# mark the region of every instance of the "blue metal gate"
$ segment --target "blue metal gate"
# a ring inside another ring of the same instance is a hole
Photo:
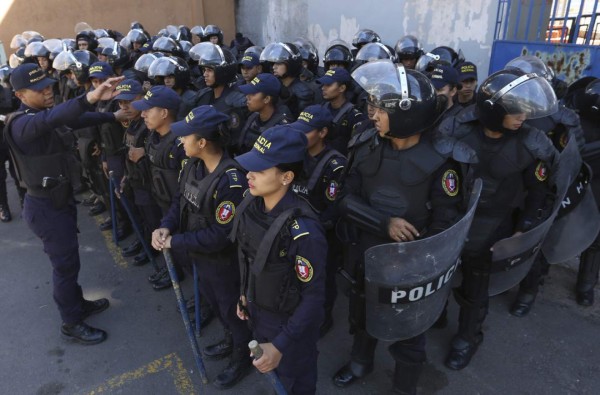
[[[553,67],[558,77],[570,83],[584,76],[592,75],[600,77],[600,14],[598,10],[599,0],[499,0],[492,53],[489,72],[492,73],[503,68],[512,58],[523,55],[536,55]]]

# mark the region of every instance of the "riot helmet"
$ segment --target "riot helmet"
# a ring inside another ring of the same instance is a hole
[[[446,46],[441,46],[435,48],[431,51],[422,55],[417,62],[415,69],[423,73],[430,73],[434,69],[436,64],[446,64],[455,67],[466,60],[460,49],[458,53],[453,49]]]
[[[353,79],[370,95],[367,103],[388,113],[390,130],[386,135],[397,138],[405,138],[422,132],[433,126],[445,109],[446,100],[436,94],[435,89],[428,78],[418,71],[407,69],[400,64],[395,63],[388,59],[381,59],[366,63],[356,69],[352,74]]]
[[[136,21],[132,21],[130,25],[130,29],[138,29],[143,31],[144,29],[143,25],[140,22]]]
[[[421,44],[418,39],[414,36],[410,35],[406,35],[399,39],[396,44],[395,49],[396,54],[399,60],[413,59],[417,59],[422,56],[424,52]]]
[[[318,70],[319,58],[318,51],[316,47],[312,42],[305,38],[301,37],[292,42],[296,45],[301,54],[302,59],[306,64],[306,68],[314,74],[316,75]]]
[[[223,45],[223,33],[221,29],[216,25],[211,25],[206,26],[203,31],[203,41],[210,41],[210,38],[216,36],[218,40],[217,44],[219,45]]]
[[[16,49],[27,46],[27,41],[21,34],[17,34],[11,39],[10,48],[12,49]]]
[[[47,46],[45,46],[43,42],[31,42],[26,46],[25,51],[24,53],[25,57],[49,57],[50,55],[50,51]]]
[[[504,69],[508,70],[515,69],[520,70],[525,73],[534,73],[541,77],[545,78],[548,82],[552,82],[554,75],[554,71],[539,58],[535,56],[525,55],[513,59],[507,63]]]
[[[15,53],[11,54],[9,58],[9,64],[13,69],[17,67],[25,62],[25,47],[21,47],[17,49]]]
[[[153,61],[148,70],[148,77],[155,80],[159,85],[164,85],[164,78],[172,75],[175,79],[175,85],[171,88],[176,89],[185,89],[189,83],[190,79],[190,72],[188,64],[181,58],[173,56],[164,56]]]
[[[96,29],[93,31],[96,38],[97,39],[103,38],[106,37],[110,37],[110,36],[109,32],[105,29]]]
[[[103,37],[98,39],[98,46],[96,50],[96,53],[102,53],[103,48],[111,48],[114,46],[115,42],[114,38],[108,37]]]
[[[109,63],[113,69],[122,68],[127,68],[130,60],[128,53],[126,48],[115,42],[112,47],[107,47],[103,48],[101,54],[107,57],[107,63]]]
[[[600,80],[594,77],[584,77],[569,86],[568,93],[570,101],[569,105],[577,111],[581,117],[596,122],[600,121]]]
[[[259,58],[264,48],[260,46],[251,46],[244,51],[244,55],[251,53],[253,53],[259,56]]]
[[[198,25],[196,25],[190,29],[190,31],[192,35],[192,40],[189,40],[194,43],[198,43],[202,41],[203,39],[204,34],[204,30],[202,26]]]
[[[352,44],[355,48],[360,49],[365,45],[369,43],[376,43],[381,42],[381,38],[377,33],[370,29],[361,29],[353,36]]]
[[[153,51],[157,51],[169,55],[179,56],[182,55],[182,50],[180,45],[173,39],[169,37],[160,37],[153,43],[152,47]]]
[[[503,126],[504,116],[520,114],[526,119],[534,119],[544,117],[555,113],[558,109],[558,103],[555,93],[547,80],[533,73],[528,74],[516,69],[501,70],[489,76],[480,86],[477,93],[476,109],[479,120],[487,129],[496,132],[513,132],[513,130],[507,129]]]
[[[299,50],[294,44],[282,42],[278,42],[267,45],[260,55],[260,62],[281,63],[287,64],[287,72],[282,78],[290,76],[291,77],[298,77],[302,70],[302,57]]]
[[[8,65],[4,65],[0,67],[0,84],[4,87],[8,87],[10,83],[10,76],[12,72],[12,68]]]
[[[355,60],[355,65],[359,66],[368,62],[381,59],[388,59],[392,61],[392,62],[396,62],[396,55],[394,52],[394,50],[383,44],[379,42],[374,43],[369,43],[365,45],[360,49],[356,55]]]
[[[139,57],[136,62],[134,66],[134,69],[142,73],[147,76],[149,68],[154,61],[158,58],[155,53],[153,54],[144,54]]]
[[[226,85],[234,81],[236,77],[238,65],[235,57],[230,50],[219,46],[209,42],[203,42],[193,46],[190,50],[189,53],[192,60],[198,61],[199,66],[213,69],[215,73],[215,80],[217,85]]]
[[[142,29],[133,29],[128,32],[126,36],[130,43],[137,43],[141,45],[145,44],[148,40],[149,38]]]
[[[181,24],[178,28],[177,41],[181,42],[182,41],[186,41],[190,42],[192,39],[192,35],[190,29],[186,26]]]
[[[43,42],[43,45],[48,49],[49,53],[48,58],[51,60],[53,60],[55,56],[63,50],[63,43],[60,39],[54,38],[52,39],[48,39]]]
[[[74,74],[77,80],[81,85],[88,81],[89,75],[89,68],[91,64],[98,61],[97,57],[92,52],[85,50],[78,50],[73,52],[69,51],[64,51],[57,55],[53,62],[53,68],[60,71],[64,71],[70,69]]]
[[[21,33],[21,35],[27,42],[28,43],[36,41],[44,41],[44,36],[38,32],[36,31],[25,31]]]
[[[342,64],[348,71],[351,69],[354,58],[352,54],[351,50],[349,46],[345,41],[338,39],[331,41],[325,53],[323,61],[324,63],[325,69],[329,70],[332,64]]]
[[[88,47],[83,50],[93,51],[97,48],[98,44],[98,42],[93,31],[83,31],[79,33],[78,33],[75,39],[76,44],[78,49],[79,48],[79,44],[82,40],[83,41],[87,42],[87,46]]]

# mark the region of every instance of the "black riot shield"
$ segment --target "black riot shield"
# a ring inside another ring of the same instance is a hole
[[[500,240],[493,245],[492,261],[490,267],[490,276],[488,292],[490,296],[495,296],[517,285],[528,273],[536,257],[549,230],[557,216],[560,207],[569,186],[574,165],[574,161],[566,160],[557,164],[554,168],[551,175],[556,191],[554,203],[550,215],[540,224],[524,233]]]
[[[443,232],[427,238],[410,242],[385,244],[369,248],[365,253],[365,288],[366,310],[366,329],[369,334],[381,340],[394,341],[412,338],[422,333],[431,327],[443,309],[451,289],[452,278],[460,263],[459,257],[469,230],[482,187],[481,179],[477,179],[474,184],[466,215],[450,228]]]
[[[583,163],[574,138],[571,138],[560,156],[560,163],[567,164],[566,166],[561,166],[561,170],[568,174],[570,180],[573,180],[561,204],[555,221],[552,225],[542,245],[542,252],[548,263],[553,264],[563,262],[578,255],[591,245],[600,230],[600,213],[593,194],[591,184],[592,173],[588,165]]]

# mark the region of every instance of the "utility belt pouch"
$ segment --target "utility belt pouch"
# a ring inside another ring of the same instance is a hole
[[[56,179],[52,179],[52,181],[47,181],[47,178],[44,179],[44,187],[48,192],[50,196],[54,208],[58,210],[65,208],[68,204],[69,201],[72,194],[72,186],[68,178],[62,176]]]

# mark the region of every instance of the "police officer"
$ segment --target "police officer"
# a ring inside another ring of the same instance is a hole
[[[254,78],[250,83],[240,86],[239,90],[246,95],[247,106],[251,114],[242,129],[237,144],[237,152],[244,153],[249,151],[260,134],[267,129],[276,125],[285,124],[289,123],[291,119],[286,113],[286,109],[278,106],[279,97],[281,90],[281,83],[276,77],[268,73],[261,73]]]
[[[196,97],[197,92],[189,88],[190,80],[190,72],[188,64],[181,58],[174,56],[165,56],[157,59],[153,61],[148,70],[148,77],[155,80],[158,85],[164,85],[174,90],[181,98],[181,102],[176,120],[182,120],[195,105]]]
[[[333,40],[325,52],[323,60],[325,71],[335,68],[340,67],[344,68],[349,72],[352,68],[352,64],[354,59],[350,49],[347,43],[342,40]]]
[[[231,354],[231,361],[213,383],[219,388],[229,388],[246,375],[252,362],[246,349],[252,335],[245,323],[237,318],[236,309],[239,298],[240,280],[236,250],[228,238],[236,211],[247,187],[244,174],[238,169],[239,165],[227,155],[228,136],[227,123],[230,117],[219,112],[212,106],[201,106],[192,110],[182,121],[171,124],[172,133],[181,138],[188,160],[182,171],[179,182],[179,190],[159,228],[153,232],[152,243],[156,249],[169,248],[186,251],[199,273],[199,286],[224,327],[225,339],[204,349],[205,358],[219,359]]]
[[[475,104],[476,100],[475,94],[477,90],[478,75],[477,74],[477,68],[475,64],[471,62],[462,62],[456,66],[458,73],[458,80],[460,84],[460,88],[457,95],[455,97],[455,102],[463,107],[467,107],[472,104]]]
[[[583,150],[583,157],[592,169],[593,176],[591,183],[597,204],[600,200],[600,161],[597,154],[597,149],[591,149],[597,146],[600,139],[600,129],[598,125],[600,118],[600,80],[592,77],[584,77],[587,84],[571,91],[567,102],[570,107],[576,110],[581,120],[581,125],[584,131],[586,146]],[[594,288],[598,282],[600,267],[600,235],[598,235],[590,247],[581,254],[575,290],[577,303],[582,306],[591,306],[594,302]],[[576,82],[571,85],[580,85],[581,83]]]
[[[347,154],[347,145],[355,125],[366,118],[347,98],[347,94],[352,88],[352,79],[349,72],[343,68],[336,68],[327,71],[324,76],[318,79],[317,83],[321,85],[322,97],[326,102],[323,106],[331,112],[333,118],[331,128],[329,131],[329,145],[334,149],[343,154]]]
[[[148,244],[151,240],[151,234],[153,230],[159,227],[162,215],[160,208],[152,198],[151,189],[152,182],[150,164],[145,152],[145,145],[150,132],[141,116],[141,112],[132,107],[132,102],[143,99],[144,91],[140,83],[132,78],[121,82],[116,88],[118,94],[115,98],[128,123],[124,138],[124,143],[127,149],[125,165],[126,171],[122,179],[117,179],[120,183],[121,192],[125,194],[128,189],[133,195],[133,201],[140,214],[138,218],[141,222]],[[133,266],[140,266],[150,261],[145,252],[138,254],[141,249],[141,243],[137,240],[123,249],[121,254],[125,257],[135,256],[133,262]]]
[[[217,110],[230,116],[231,144],[237,143],[242,128],[248,115],[245,96],[233,86],[236,80],[237,64],[236,58],[227,48],[223,48],[211,43],[205,42],[196,45],[190,51],[190,55],[193,59],[198,61],[203,70],[204,79],[207,87],[197,93],[196,106],[205,105],[213,105]],[[233,145],[230,149],[234,149]]]
[[[105,298],[92,301],[85,300],[78,282],[80,265],[77,234],[77,212],[69,178],[72,173],[69,168],[73,161],[70,141],[65,141],[60,126],[76,124],[86,111],[93,111],[95,102],[111,97],[118,78],[109,79],[92,92],[61,104],[53,109],[52,85],[56,81],[47,77],[36,64],[25,64],[15,69],[11,76],[11,84],[22,104],[9,122],[5,135],[19,170],[20,180],[27,189],[24,202],[23,217],[32,231],[42,240],[45,252],[49,257],[53,267],[53,295],[62,319],[61,334],[65,339],[85,344],[98,344],[108,337],[105,331],[87,325],[84,320],[92,314],[98,313],[109,307],[109,301]]]
[[[356,48],[352,50],[353,56],[355,56],[361,48],[367,44],[372,43],[380,43],[381,39],[378,33],[370,29],[361,29],[353,36],[352,45]]]
[[[151,188],[153,198],[161,209],[163,215],[165,215],[170,206],[178,188],[178,179],[185,157],[185,153],[177,138],[170,130],[171,124],[175,121],[181,100],[175,91],[165,86],[154,86],[146,94],[143,99],[132,103],[133,108],[142,112],[141,115],[147,127],[151,132],[146,141],[145,152],[151,164],[150,168],[152,180]],[[164,268],[148,278],[156,291],[172,286],[168,271]],[[181,259],[178,259],[176,267],[181,274]]]
[[[437,94],[445,97],[447,104],[442,119],[456,115],[464,108],[459,105],[455,105],[455,97],[461,86],[458,81],[458,72],[452,67],[448,65],[444,65],[440,64],[435,66],[429,77],[435,89]]]
[[[425,75],[387,60],[379,60],[360,66],[352,76],[369,94],[369,101],[376,109],[374,117],[375,128],[356,136],[349,144],[350,150],[356,150],[352,164],[342,190],[339,213],[357,234],[351,253],[352,260],[345,263],[344,274],[352,281],[353,287],[350,293],[350,322],[354,340],[350,361],[333,376],[335,386],[345,387],[371,372],[377,339],[366,333],[364,291],[364,252],[372,246],[396,242],[400,243],[431,236],[448,228],[458,219],[462,199],[461,192],[463,176],[459,162],[471,160],[468,156],[459,157],[453,139],[441,139],[439,144],[434,144],[433,139],[422,137],[431,128],[443,111],[442,101]],[[411,338],[393,343],[388,349],[396,362],[393,382],[393,392],[413,395],[425,361],[425,335],[421,333]]]
[[[337,294],[336,281],[336,273],[341,261],[342,252],[340,244],[335,234],[335,226],[338,218],[336,202],[341,183],[342,174],[346,163],[346,158],[340,153],[329,145],[329,134],[332,127],[333,117],[326,107],[318,105],[313,105],[305,108],[296,122],[290,124],[291,128],[305,132],[308,142],[307,151],[304,161],[303,177],[295,181],[292,188],[298,194],[307,200],[318,213],[321,224],[325,230],[328,243],[328,250],[326,270],[326,281],[325,320],[320,330],[320,337],[324,336],[334,323],[332,313]]]
[[[244,84],[247,84],[255,78],[259,74],[263,72],[259,57],[261,55],[254,53],[247,53],[249,54],[244,54],[239,63],[240,67],[240,72],[242,79],[238,81],[238,87]]]
[[[323,321],[323,305],[325,297],[325,267],[327,248],[324,232],[314,212],[307,203],[292,191],[291,185],[301,174],[307,142],[305,134],[282,124],[266,130],[257,140],[252,150],[235,158],[248,172],[249,193],[237,210],[232,236],[238,243],[241,270],[242,292],[237,313],[241,319],[248,320],[254,335],[264,352],[263,356],[253,362],[257,369],[264,373],[275,369],[289,394],[314,394],[316,390],[319,328]]]
[[[410,35],[407,35],[402,37],[398,40],[394,49],[397,55],[398,59],[403,65],[406,69],[415,69],[417,61],[424,53],[422,46],[418,39],[414,36]]]
[[[550,140],[540,131],[523,124],[526,119],[549,115],[557,110],[556,97],[547,81],[533,74],[526,74],[517,70],[503,70],[493,74],[484,81],[477,92],[477,104],[469,107],[456,116],[443,121],[439,128],[443,134],[453,136],[468,144],[477,152],[479,163],[475,168],[474,176],[483,179],[483,190],[471,229],[462,254],[463,279],[460,288],[454,293],[460,308],[458,332],[453,339],[445,364],[449,369],[460,370],[467,366],[483,339],[482,324],[487,314],[489,297],[488,292],[492,259],[492,246],[498,241],[530,230],[544,219],[540,214],[546,210],[546,198],[549,194],[548,181],[548,167],[553,165],[556,152]]]
[[[314,92],[306,82],[300,80],[299,76],[303,69],[301,53],[294,44],[281,42],[277,42],[267,45],[261,54],[260,58],[261,62],[271,62],[273,65],[273,74],[280,79],[282,85],[282,92],[280,96],[283,102],[290,110],[293,117],[297,118],[302,110],[309,105],[314,104],[315,100]]]

